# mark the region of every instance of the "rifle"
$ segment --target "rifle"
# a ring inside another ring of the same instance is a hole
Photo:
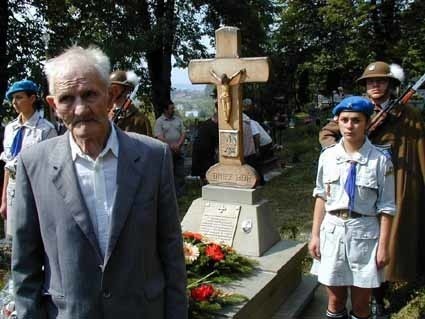
[[[425,81],[425,74],[423,74],[419,80],[414,84],[409,86],[403,94],[395,100],[394,100],[386,105],[388,106],[385,107],[372,119],[370,124],[368,128],[368,132],[371,132],[375,130],[380,124],[380,119],[381,119],[383,115],[388,113],[396,106],[400,104],[405,105],[421,86]]]
[[[114,110],[114,114],[112,118],[112,120],[115,124],[120,118],[120,117],[130,106],[137,93],[139,86],[139,82],[135,87],[132,92],[127,94],[126,100],[124,102],[121,107],[117,108]]]

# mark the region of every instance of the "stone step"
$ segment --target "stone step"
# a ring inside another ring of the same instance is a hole
[[[301,281],[301,262],[305,255],[306,251],[306,244],[293,241],[282,240],[277,243],[267,251],[263,256],[252,258],[259,261],[259,266],[253,275],[226,286],[224,290],[241,294],[249,298],[247,302],[240,305],[230,307],[226,307],[216,314],[216,318],[251,319],[270,319],[280,309],[283,300],[288,300],[289,296],[295,291]]]
[[[283,302],[278,311],[273,315],[271,319],[285,319],[298,318],[303,311],[309,304],[313,298],[316,290],[319,286],[317,279],[317,277],[308,275],[310,276],[303,276],[302,281],[295,290],[289,297],[287,300]],[[322,315],[322,313],[319,314]]]

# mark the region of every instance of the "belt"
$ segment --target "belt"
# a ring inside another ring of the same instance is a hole
[[[367,216],[363,214],[362,214],[352,211],[351,210],[351,214],[348,209],[342,209],[338,210],[328,211],[328,213],[335,216],[340,218],[344,220],[353,219],[363,217]]]

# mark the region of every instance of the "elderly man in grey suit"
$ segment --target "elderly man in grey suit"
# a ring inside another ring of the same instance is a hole
[[[12,263],[13,279],[15,284],[16,304],[19,319],[57,318],[64,319],[113,319],[120,318],[155,319],[187,319],[186,276],[181,233],[174,188],[171,155],[166,144],[142,135],[123,132],[108,120],[108,107],[112,101],[109,86],[110,60],[97,48],[72,47],[59,56],[47,62],[45,68],[51,95],[46,99],[69,129],[66,134],[22,151],[18,165],[16,221],[13,239]]]

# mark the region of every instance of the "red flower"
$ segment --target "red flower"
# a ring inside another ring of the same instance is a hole
[[[216,244],[209,244],[205,249],[205,253],[208,257],[214,261],[220,261],[225,258],[222,250],[220,246]]]
[[[186,239],[193,239],[199,241],[203,240],[202,239],[202,235],[199,233],[191,232],[187,231],[183,233],[183,237]]]
[[[203,284],[191,290],[191,296],[194,300],[199,302],[204,301],[210,298],[214,293],[215,292],[213,286],[208,284]]]

